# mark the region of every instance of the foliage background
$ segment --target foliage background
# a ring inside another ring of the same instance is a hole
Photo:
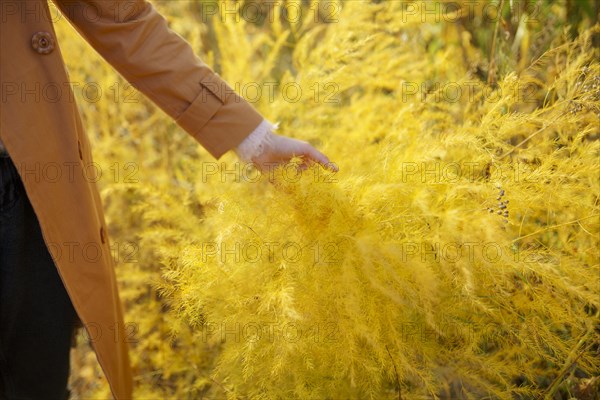
[[[207,166],[223,168],[151,103],[134,91],[61,19],[56,26],[72,80],[101,88],[102,96],[75,89],[97,162],[105,173],[100,181],[127,321],[131,326],[131,353],[136,373],[136,399],[263,398],[483,399],[595,398],[599,385],[599,206],[600,70],[598,54],[598,1],[479,1],[470,15],[451,14],[459,3],[465,11],[473,2],[435,2],[440,11],[424,18],[404,1],[285,1],[275,9],[255,0],[252,17],[206,17],[207,6],[230,7],[237,2],[195,1],[152,2],[207,63],[231,83],[247,88],[276,82],[275,99],[243,92],[269,120],[281,122],[281,133],[310,141],[340,166],[339,174],[304,174],[297,182],[277,174],[276,184],[206,174]],[[72,383],[74,398],[109,398],[109,391],[83,332],[73,353]],[[223,248],[274,242],[299,244],[305,250],[293,263],[277,251],[274,259],[203,257],[207,243]],[[276,326],[276,337],[239,330],[236,326]],[[280,90],[287,82],[303,89],[299,101],[289,101]],[[286,11],[289,5],[301,7],[303,18],[294,19]],[[486,243],[501,251],[493,260],[481,249]],[[288,325],[300,330],[300,338],[277,330]],[[222,159],[232,170],[235,159],[230,153]],[[236,331],[222,340],[223,325]],[[474,252],[464,256],[467,243],[475,243]],[[415,244],[422,253],[406,257]],[[489,6],[503,9],[498,19]]]

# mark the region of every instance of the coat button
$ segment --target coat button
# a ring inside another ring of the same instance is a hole
[[[102,244],[105,244],[106,242],[106,236],[105,232],[104,227],[101,227],[100,230],[100,236]]]
[[[31,43],[34,50],[41,54],[45,55],[51,53],[55,47],[55,43],[54,39],[50,33],[41,31],[43,32],[38,32],[33,35],[31,39]]]

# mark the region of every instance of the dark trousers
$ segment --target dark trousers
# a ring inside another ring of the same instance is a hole
[[[48,399],[68,399],[69,356],[76,320],[76,314],[53,260],[44,242],[38,221],[13,162],[9,157],[0,155],[0,399]]]

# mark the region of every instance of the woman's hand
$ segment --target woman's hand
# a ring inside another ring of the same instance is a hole
[[[303,161],[298,167],[302,170],[307,169],[311,164],[316,163],[320,164],[324,167],[336,172],[339,170],[325,155],[306,142],[273,133],[278,128],[278,124],[273,124],[266,120],[263,121],[235,150],[238,156],[242,161],[251,162],[263,172],[279,165],[288,163],[295,157],[300,157]]]
[[[304,160],[299,166],[300,169],[304,170],[314,163],[320,164],[324,167],[336,172],[339,170],[325,155],[316,149],[307,142],[271,133],[269,139],[265,141],[262,151],[250,160],[262,171],[263,171],[281,164],[285,164],[295,157],[300,157]]]

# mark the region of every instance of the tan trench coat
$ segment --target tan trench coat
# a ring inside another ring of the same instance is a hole
[[[95,184],[81,170],[92,163],[90,146],[68,83],[69,79],[56,38],[52,22],[57,16],[49,12],[47,0],[0,0],[0,74],[2,87],[0,109],[0,136],[18,170],[41,226],[44,238],[76,310],[92,341],[99,362],[109,382],[112,393],[118,399],[132,398],[132,379],[127,344],[128,333],[125,329],[101,201]],[[55,4],[89,43],[132,84],[159,106],[216,158],[239,144],[262,120],[262,116],[237,94],[195,55],[184,40],[169,29],[165,19],[145,0],[54,0]],[[101,249],[100,257],[89,257],[84,250],[92,247]],[[61,95],[50,94],[54,85],[63,90]]]

